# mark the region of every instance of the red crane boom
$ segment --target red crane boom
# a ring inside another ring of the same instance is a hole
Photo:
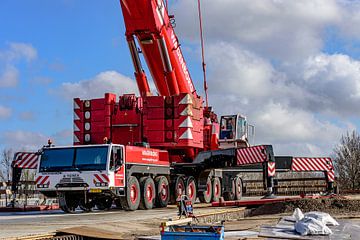
[[[135,70],[135,75],[141,96],[151,95],[149,85],[144,71],[142,67],[136,44],[134,39],[136,38],[139,44],[149,69],[158,92],[162,96],[173,96],[182,93],[193,93],[196,97],[196,91],[181,50],[180,45],[176,36],[163,0],[154,0],[150,1],[146,0],[120,0],[121,5],[126,28],[126,35]]]

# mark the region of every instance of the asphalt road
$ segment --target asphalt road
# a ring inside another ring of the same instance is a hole
[[[83,213],[81,212],[73,214],[65,214],[60,210],[37,212],[0,213],[0,239],[7,239],[11,237],[17,237],[38,234],[43,234],[55,231],[61,229],[82,226],[98,227],[112,229],[113,231],[128,230],[132,229],[136,230],[137,228],[142,229],[141,225],[137,225],[140,223],[155,223],[172,218],[176,218],[177,211],[176,208],[164,208],[166,209],[139,210],[132,212],[117,210],[103,212],[101,211],[96,211],[89,213]],[[155,228],[157,232],[159,228]]]

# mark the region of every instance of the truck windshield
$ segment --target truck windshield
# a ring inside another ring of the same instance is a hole
[[[65,171],[81,171],[102,170],[106,170],[108,147],[106,146],[99,147],[70,148],[52,149],[45,149],[41,157],[40,167],[39,171],[42,172]]]

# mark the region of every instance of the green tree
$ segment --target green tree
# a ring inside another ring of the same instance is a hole
[[[354,190],[360,188],[360,136],[355,130],[350,133],[348,132],[341,137],[339,145],[335,147],[334,151],[335,153],[335,160],[334,158],[335,165],[335,169],[338,174],[338,180],[341,185],[343,189],[350,189]]]

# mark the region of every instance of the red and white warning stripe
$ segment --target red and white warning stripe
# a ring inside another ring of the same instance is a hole
[[[260,146],[256,146],[238,149],[237,150],[237,164],[240,165],[252,164],[257,163],[261,163],[266,161],[267,160],[267,156],[265,151],[265,147],[261,145]]]
[[[268,177],[271,177],[275,176],[276,169],[275,166],[275,162],[268,162]]]
[[[292,171],[302,172],[305,171],[323,171],[327,172],[329,182],[333,182],[335,178],[334,170],[331,158],[306,158],[294,157],[292,163]]]
[[[104,174],[94,174],[94,182],[107,183],[111,180],[109,178],[108,175]]]
[[[13,164],[13,166],[20,168],[29,169],[36,169],[38,164],[38,156],[36,153],[32,152],[17,152],[14,157]]]
[[[49,185],[50,183],[50,181],[49,176],[38,176],[35,181],[37,185]]]
[[[73,104],[74,102],[74,113],[73,122],[74,120],[73,127],[73,143],[76,144],[80,144],[80,137],[82,133],[83,129],[82,124],[83,119],[81,119],[82,115],[82,102],[79,98],[75,98]]]

